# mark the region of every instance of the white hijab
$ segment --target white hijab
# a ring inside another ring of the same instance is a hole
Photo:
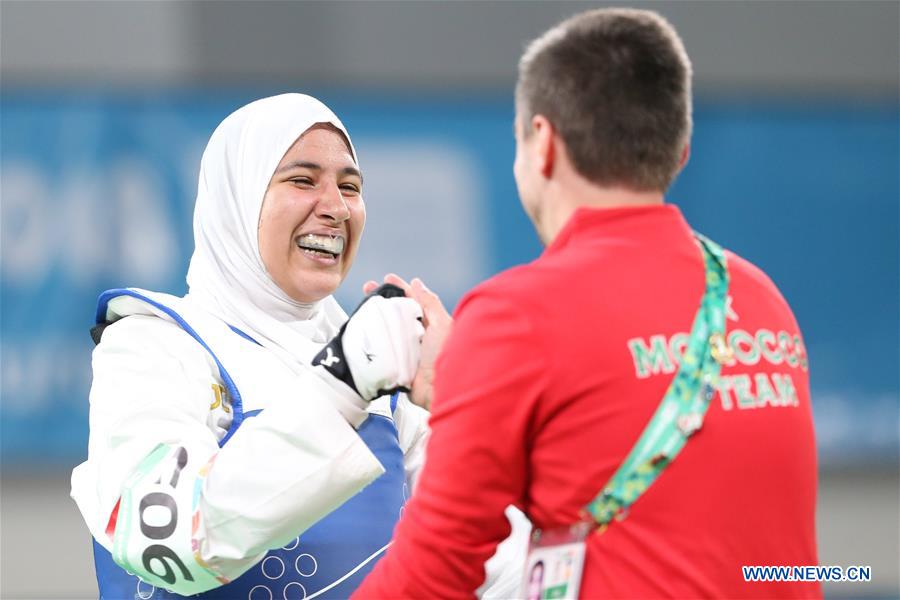
[[[300,94],[284,94],[255,101],[230,114],[214,131],[202,157],[194,220],[195,249],[187,275],[188,300],[244,332],[275,353],[295,371],[303,369],[321,345],[334,335],[347,316],[331,295],[311,305],[295,301],[276,285],[263,264],[258,243],[258,225],[263,199],[273,173],[286,152],[302,134],[315,124],[328,123],[338,128],[350,139],[343,124],[324,104],[312,97]],[[357,154],[350,143],[354,159]]]

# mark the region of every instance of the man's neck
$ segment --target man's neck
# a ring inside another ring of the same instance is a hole
[[[569,220],[574,212],[581,207],[605,209],[660,205],[665,201],[662,191],[637,191],[622,187],[605,187],[585,182],[579,182],[580,185],[561,186],[550,189],[544,200],[543,219],[538,233],[545,245],[549,245]]]

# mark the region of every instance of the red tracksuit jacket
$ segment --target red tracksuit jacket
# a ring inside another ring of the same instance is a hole
[[[611,477],[638,438],[671,382],[705,286],[702,254],[678,208],[670,205],[634,208],[578,210],[538,260],[503,273],[478,286],[459,303],[454,328],[437,363],[428,458],[416,490],[395,531],[395,543],[356,593],[356,598],[441,597],[471,596],[484,579],[483,564],[510,530],[503,509],[515,503],[542,529],[571,523]],[[668,468],[631,509],[629,516],[588,539],[581,598],[632,597],[788,598],[822,596],[819,583],[745,583],[742,565],[817,565],[815,518],[817,468],[805,349],[795,318],[774,284],[760,270],[734,254],[727,254],[731,282],[726,333],[736,361],[722,370],[722,383],[703,425]]]

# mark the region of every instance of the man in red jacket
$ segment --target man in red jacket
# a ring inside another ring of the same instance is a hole
[[[543,531],[575,523],[623,462],[653,416],[680,366],[705,287],[704,254],[677,207],[663,203],[664,193],[687,160],[691,127],[691,66],[677,33],[657,13],[605,8],[580,14],[553,28],[530,45],[521,60],[516,95],[516,179],[524,206],[547,250],[534,262],[504,272],[474,289],[459,304],[451,332],[433,370],[432,436],[426,465],[387,554],[356,594],[374,598],[471,596],[484,578],[483,564],[510,530],[503,508],[514,503]],[[818,582],[745,582],[742,565],[818,565],[815,534],[816,460],[805,349],[795,317],[778,290],[762,271],[732,253],[725,253],[729,284],[721,371],[700,429],[625,515],[588,535],[580,597],[820,597]],[[436,298],[417,281],[407,290],[422,303],[429,326],[414,395],[427,404],[432,373],[427,356],[435,354],[450,323]]]

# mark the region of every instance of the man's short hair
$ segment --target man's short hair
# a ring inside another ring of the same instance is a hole
[[[683,149],[691,135],[691,65],[682,43],[673,27],[656,12],[630,9],[597,9],[575,15],[546,32],[528,46],[520,61],[516,97],[517,112],[522,119],[526,136],[530,133],[532,116],[539,114],[547,118],[559,133],[578,173],[600,185],[622,185],[638,190],[666,190],[677,174]]]

